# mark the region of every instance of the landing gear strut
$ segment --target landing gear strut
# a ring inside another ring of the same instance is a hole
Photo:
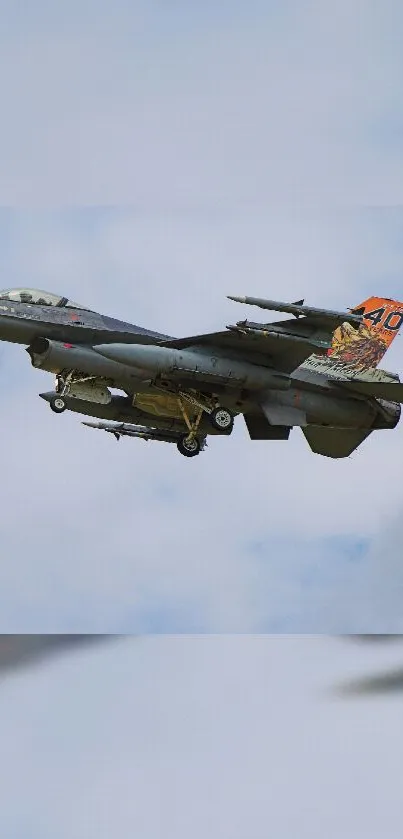
[[[202,445],[197,435],[203,413],[207,413],[211,424],[214,429],[224,434],[229,434],[233,431],[234,421],[233,414],[227,409],[219,406],[214,408],[211,406],[188,394],[180,392],[178,398],[178,404],[185,423],[188,429],[188,434],[184,434],[177,443],[177,447],[181,454],[188,457],[192,457],[199,454],[202,448]],[[193,423],[190,419],[188,411],[184,404],[188,402],[198,409],[198,413]]]
[[[71,371],[58,374],[56,378],[55,393],[49,403],[52,411],[59,414],[64,412],[67,408],[65,397],[74,392],[74,387],[77,385],[95,381],[96,377],[92,376],[84,376],[73,370]]]
[[[199,423],[204,411],[209,417],[210,423],[214,429],[220,432],[228,434],[232,432],[234,425],[234,417],[231,411],[221,406],[213,407],[214,402],[201,397],[197,397],[185,392],[180,392],[178,400],[179,407],[189,428],[189,422],[185,416],[185,412],[184,401],[189,403],[198,409],[201,413],[197,421]]]
[[[201,443],[197,436],[197,434],[203,414],[203,408],[200,409],[194,422],[191,422],[190,418],[181,398],[179,396],[178,402],[184,421],[189,431],[189,432],[182,435],[177,444],[177,448],[181,454],[187,457],[193,457],[199,454],[201,450]]]
[[[59,414],[63,413],[68,407],[64,398],[70,391],[74,373],[70,372],[65,377],[58,374],[56,381],[56,393],[49,402],[51,410],[56,413]]]

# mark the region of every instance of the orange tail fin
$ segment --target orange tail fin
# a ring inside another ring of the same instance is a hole
[[[348,324],[343,324],[334,331],[332,348],[328,352],[328,356],[333,359],[349,365],[365,368],[374,368],[379,364],[403,324],[403,303],[384,298],[372,297],[350,311],[355,314],[363,314],[363,323],[356,329]]]

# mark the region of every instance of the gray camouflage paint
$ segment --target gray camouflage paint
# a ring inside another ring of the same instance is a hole
[[[343,370],[336,361],[329,376],[329,358],[322,358],[330,346],[335,325],[344,316],[330,311],[326,322],[326,310],[307,309],[307,315],[291,320],[261,325],[242,322],[222,332],[178,339],[83,308],[22,302],[0,298],[0,339],[27,345],[33,366],[59,374],[75,371],[95,378],[97,383],[122,390],[127,396],[112,396],[109,405],[65,395],[68,410],[101,420],[139,424],[150,429],[150,435],[173,443],[187,430],[179,409],[178,416],[164,415],[163,408],[151,412],[136,406],[136,395],[141,405],[141,393],[158,395],[175,392],[197,392],[199,399],[212,399],[236,415],[243,413],[251,439],[287,439],[292,426],[301,427],[313,451],[333,457],[347,456],[375,429],[395,428],[400,418],[400,403],[344,392],[337,384],[343,377]],[[210,425],[209,415],[204,413],[198,431],[200,439],[218,432]],[[367,372],[368,381],[399,381],[399,377],[376,370]],[[292,306],[277,304],[279,311],[292,311]],[[40,394],[45,401],[51,401],[52,393]],[[321,426],[321,434],[316,433],[316,426]],[[276,304],[268,300],[272,309]]]

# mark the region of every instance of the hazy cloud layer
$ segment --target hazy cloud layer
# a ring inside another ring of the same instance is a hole
[[[0,140],[0,178],[3,200],[10,204],[131,203],[143,208],[238,206],[347,203],[394,204],[401,202],[403,182],[401,155],[402,102],[401,93],[402,63],[401,38],[403,11],[400,0],[340,0],[336,5],[316,0],[307,2],[235,3],[138,2],[76,2],[54,5],[38,0],[20,14],[12,7],[4,11],[0,39],[3,72],[1,77],[2,129]]]
[[[400,771],[402,746],[401,697],[338,699],[333,689],[350,677],[386,671],[401,660],[400,644],[396,649],[370,649],[325,638],[218,638],[124,640],[103,649],[85,651],[0,683],[0,738],[2,746],[0,834],[20,839],[85,839],[89,836],[154,839],[160,838],[231,839],[301,836],[338,838],[399,839],[403,814]]]
[[[293,431],[289,444],[250,443],[241,418],[231,439],[212,440],[207,451],[193,462],[180,457],[174,447],[122,441],[83,428],[77,415],[54,416],[36,394],[53,386],[52,376],[32,370],[22,346],[1,346],[2,429],[3,433],[0,589],[0,627],[2,631],[316,631],[398,631],[402,628],[399,520],[402,502],[400,478],[402,469],[401,429],[374,434],[350,460],[335,462],[312,455],[299,431]],[[309,302],[346,308],[376,292],[398,297],[402,274],[401,215],[400,211],[335,211],[320,215],[295,212],[216,213],[210,218],[200,213],[168,215],[103,209],[45,214],[3,212],[0,222],[1,268],[5,286],[31,285],[56,290],[105,312],[179,336],[217,328],[240,318],[246,309],[225,300],[226,293],[246,293],[293,300],[305,295]],[[401,341],[399,337],[385,359],[386,368],[401,371]]]

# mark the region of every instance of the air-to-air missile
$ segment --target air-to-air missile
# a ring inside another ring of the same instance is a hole
[[[234,296],[228,295],[227,298],[233,301],[246,305],[250,305],[272,311],[291,314],[296,317],[307,316],[305,317],[313,316],[318,319],[323,319],[327,321],[332,320],[342,323],[348,322],[353,325],[359,326],[363,320],[362,315],[356,309],[355,313],[350,311],[342,312],[324,309],[303,305],[305,301],[301,300],[290,304],[266,299],[247,296]]]
[[[144,426],[136,425],[132,425],[124,423],[114,423],[98,422],[96,423],[85,421],[81,423],[87,427],[112,433],[119,442],[120,438],[125,436],[139,439],[175,443],[179,440],[180,434],[177,432],[162,431]]]

